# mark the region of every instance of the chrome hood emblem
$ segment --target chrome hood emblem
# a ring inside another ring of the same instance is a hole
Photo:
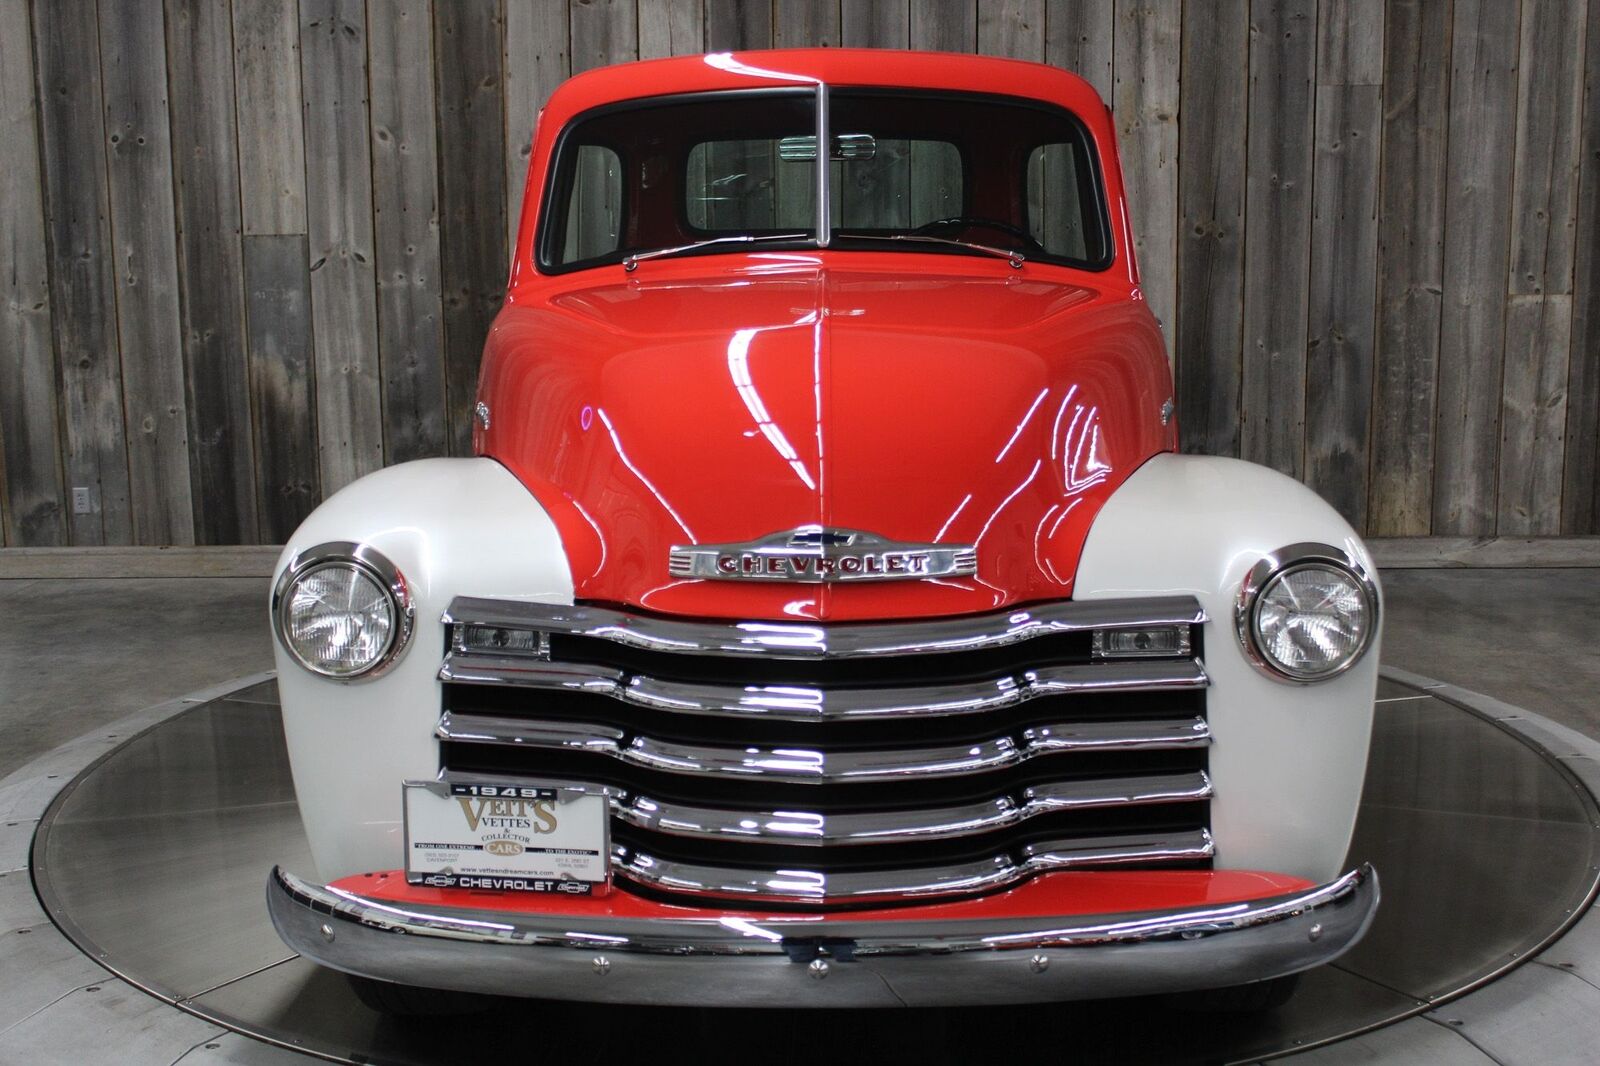
[[[894,542],[878,535],[862,531],[807,525],[742,543],[676,546],[670,550],[669,569],[674,577],[728,580],[762,580],[818,583],[823,582],[916,579],[929,577],[974,575],[977,567],[974,546]]]

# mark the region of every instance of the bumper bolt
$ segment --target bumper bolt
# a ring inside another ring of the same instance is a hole
[[[334,930],[330,924],[325,923],[320,926],[320,932],[324,940],[331,943],[335,940],[335,934]]]
[[[829,963],[824,959],[818,958],[810,962],[807,968],[809,975],[814,979],[820,980],[826,978],[830,970]]]
[[[611,963],[609,959],[603,956],[595,956],[592,962],[592,968],[596,974],[603,977],[607,975],[611,967]]]
[[[1049,965],[1049,957],[1043,954],[1034,954],[1030,959],[1029,963],[1031,968],[1034,973],[1042,973],[1046,971]]]
[[[1319,940],[1323,933],[1323,927],[1319,922],[1311,926],[1308,931],[1308,940],[1312,942]]]

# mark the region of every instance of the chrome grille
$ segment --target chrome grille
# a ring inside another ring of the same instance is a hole
[[[830,905],[983,893],[1056,868],[1203,866],[1210,861],[1208,746],[1200,607],[1191,596],[1148,599],[1058,603],[968,618],[886,623],[695,622],[599,607],[458,598],[445,618],[451,641],[440,673],[445,701],[437,730],[443,771],[454,778],[580,783],[610,794],[614,874],[640,891],[742,899],[753,905]],[[1102,659],[1095,632],[1162,628],[1180,631],[1179,651],[1167,657]]]

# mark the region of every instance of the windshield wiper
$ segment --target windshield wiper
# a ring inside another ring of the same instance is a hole
[[[926,243],[957,247],[982,253],[1005,259],[1013,269],[1020,269],[1027,258],[1020,252],[979,243],[950,238],[917,234],[865,234],[836,231],[834,235],[837,239],[848,240],[869,240]]]
[[[736,235],[704,239],[688,243],[629,254],[621,260],[625,270],[630,272],[636,269],[638,263],[645,260],[669,257],[694,251],[701,248],[725,244],[740,243],[752,244],[761,243],[786,242],[798,240],[814,240],[813,234],[805,233],[788,233],[784,234]]]

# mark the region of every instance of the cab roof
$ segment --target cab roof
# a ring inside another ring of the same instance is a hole
[[[1042,100],[1068,108],[1092,126],[1105,113],[1105,105],[1093,87],[1081,77],[1050,65],[1005,58],[948,53],[861,49],[812,48],[725,52],[632,62],[585,71],[564,82],[552,96],[545,112],[560,125],[577,113],[610,103],[679,93],[808,85],[821,81],[833,86],[927,89],[1000,94]]]

